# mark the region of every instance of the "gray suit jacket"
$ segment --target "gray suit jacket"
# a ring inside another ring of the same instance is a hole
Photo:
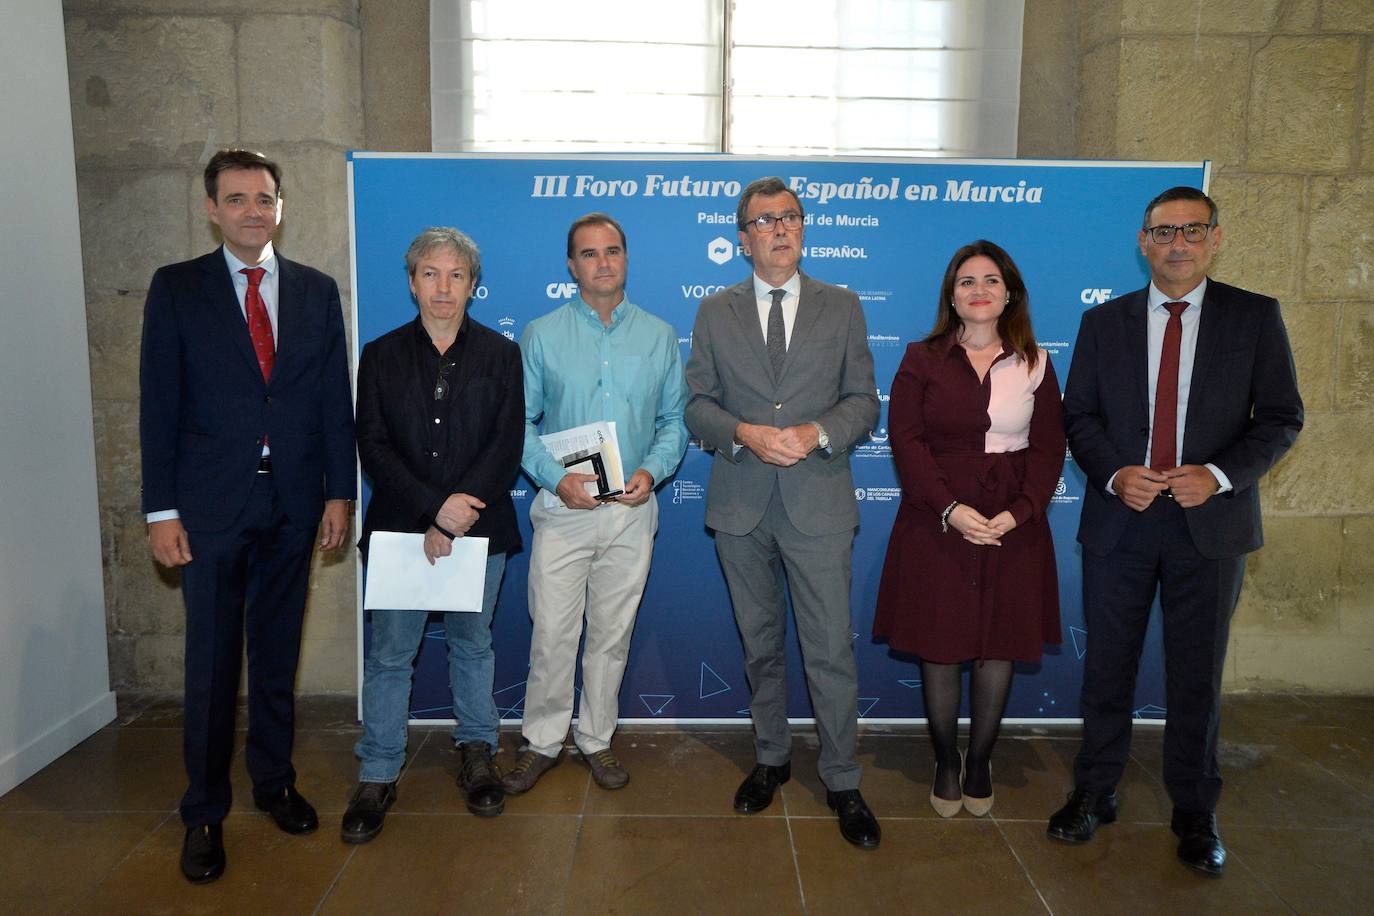
[[[877,424],[879,408],[863,310],[855,293],[802,275],[797,316],[781,377],[774,379],[758,315],[752,278],[704,299],[698,311],[686,373],[690,394],[685,414],[688,429],[715,453],[707,501],[706,525],[727,534],[746,535],[759,524],[777,480],[792,525],[806,535],[834,534],[858,526],[859,519],[849,462],[849,450]],[[735,427],[741,422],[782,427],[817,421],[831,438],[830,452],[818,449],[792,467],[782,468],[759,460],[749,449],[733,449]]]

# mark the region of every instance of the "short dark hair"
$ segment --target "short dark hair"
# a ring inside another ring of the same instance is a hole
[[[607,225],[616,230],[620,238],[622,251],[628,253],[628,247],[625,233],[622,227],[613,217],[606,213],[597,211],[586,214],[575,220],[570,226],[567,236],[567,257],[571,260],[574,256],[574,237],[577,230],[586,226],[599,224]]]
[[[1009,299],[997,321],[997,331],[1003,342],[1024,360],[1032,370],[1038,361],[1038,347],[1034,338],[1029,311],[1029,295],[1019,270],[1009,254],[995,243],[979,239],[958,249],[949,262],[942,281],[935,325],[925,340],[932,341],[958,334],[963,324],[954,307],[953,292],[959,269],[968,260],[979,255],[987,257],[995,263],[1002,276]]]
[[[1214,200],[1201,190],[1190,186],[1176,186],[1161,193],[1151,200],[1145,209],[1142,221],[1142,229],[1149,229],[1151,212],[1159,205],[1178,200],[1204,201],[1209,207],[1209,225],[1213,227],[1218,226],[1219,209]]]
[[[745,231],[749,204],[754,196],[772,196],[782,193],[790,194],[796,203],[797,209],[804,219],[805,214],[801,203],[796,193],[777,176],[770,176],[755,180],[746,186],[739,199],[736,216],[737,228],[741,232]]]
[[[211,158],[204,169],[204,183],[207,197],[212,200],[217,200],[218,178],[221,172],[231,169],[262,169],[267,171],[273,179],[276,191],[276,197],[280,200],[282,191],[282,169],[277,163],[255,151],[240,149],[226,149],[216,152]]]

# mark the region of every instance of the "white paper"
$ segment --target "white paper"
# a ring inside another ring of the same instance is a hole
[[[438,557],[432,567],[424,555],[424,534],[373,531],[369,543],[364,609],[417,610],[455,612],[481,612],[484,593],[488,539],[483,537],[462,537],[454,540],[452,553],[446,557]]]
[[[584,456],[594,452],[599,453],[609,492],[624,491],[625,481],[615,421],[597,421],[592,423],[540,436],[541,441],[555,458],[566,467],[575,456]],[[542,497],[545,508],[562,507],[563,503],[555,491],[544,489]],[[595,483],[588,483],[583,485],[589,495],[596,497],[600,491]],[[583,466],[572,468],[579,472],[588,472],[588,468]]]

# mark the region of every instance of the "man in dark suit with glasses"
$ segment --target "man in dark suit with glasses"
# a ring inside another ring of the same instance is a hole
[[[1152,275],[1149,286],[1091,309],[1083,316],[1064,393],[1065,420],[1072,456],[1088,477],[1078,538],[1083,547],[1084,610],[1088,636],[1082,697],[1083,734],[1070,801],[1049,820],[1048,836],[1068,843],[1087,842],[1098,825],[1116,820],[1116,792],[1129,753],[1136,674],[1152,603],[1158,590],[1163,618],[1167,708],[1162,777],[1174,806],[1171,825],[1182,862],[1208,875],[1221,875],[1227,857],[1214,818],[1222,782],[1217,759],[1220,688],[1230,622],[1241,588],[1246,554],[1263,544],[1258,481],[1293,444],[1304,420],[1289,343],[1277,300],[1211,280],[1206,273],[1223,237],[1216,204],[1199,189],[1176,186],[1148,203],[1137,242]]]
[[[502,813],[505,797],[491,762],[497,747],[499,721],[492,694],[494,671],[491,624],[508,553],[519,549],[520,541],[510,490],[518,473],[523,439],[524,394],[518,345],[467,316],[466,308],[482,273],[478,248],[467,235],[453,228],[429,228],[413,241],[405,257],[410,289],[419,309],[416,319],[365,345],[358,367],[357,439],[362,468],[373,486],[360,543],[365,557],[373,531],[424,533],[423,550],[430,563],[452,553],[454,538],[472,536],[489,538],[484,597],[480,613],[443,613],[455,726],[452,736],[462,759],[459,784],[471,813],[488,818]],[[346,843],[366,843],[378,834],[397,793],[397,783],[405,758],[413,666],[429,615],[422,610],[369,610],[371,641],[365,662],[362,694],[364,734],[354,749],[361,762],[360,783],[341,822],[341,836]]]

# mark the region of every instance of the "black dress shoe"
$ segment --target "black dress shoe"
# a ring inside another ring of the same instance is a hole
[[[760,812],[771,804],[776,789],[790,780],[790,760],[779,766],[757,764],[737,790],[734,800],[734,810],[740,813],[749,814]]]
[[[1185,812],[1175,808],[1171,822],[1171,830],[1181,839],[1177,849],[1178,857],[1186,864],[1209,876],[1220,877],[1223,873],[1227,854],[1218,832],[1214,813]]]
[[[1067,804],[1050,818],[1047,831],[1049,837],[1068,843],[1084,843],[1091,839],[1099,825],[1113,823],[1117,818],[1118,797],[1114,791],[1105,793],[1077,787],[1069,796]]]
[[[827,804],[838,816],[840,831],[845,840],[862,848],[875,848],[880,844],[881,830],[876,818],[863,800],[858,789],[835,792],[827,791]]]
[[[186,832],[180,859],[180,868],[186,879],[194,884],[204,884],[216,880],[223,874],[226,864],[221,824],[190,827]]]
[[[318,826],[318,818],[315,809],[295,790],[294,786],[289,786],[269,794],[254,793],[255,804],[258,809],[269,814],[278,827],[289,834],[305,834],[313,832]]]
[[[480,817],[495,817],[503,812],[505,795],[500,779],[492,768],[491,749],[485,740],[462,742],[458,747],[461,757],[461,771],[457,781],[465,796],[466,806],[471,813]]]
[[[389,783],[361,782],[350,800],[341,824],[341,839],[348,844],[362,844],[368,842],[381,832],[386,813],[397,798],[396,785],[395,781]]]

